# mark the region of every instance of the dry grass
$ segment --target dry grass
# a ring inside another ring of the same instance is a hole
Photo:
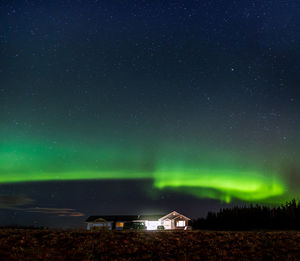
[[[285,231],[279,232],[226,232],[204,231],[172,232],[134,232],[130,231],[120,232],[97,232],[75,231],[41,230],[19,229],[0,229],[0,260],[300,260],[300,232]]]

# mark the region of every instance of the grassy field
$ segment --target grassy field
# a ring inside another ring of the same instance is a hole
[[[97,232],[75,231],[15,229],[0,229],[0,260],[250,260],[300,260],[300,232],[287,231],[277,232],[226,232],[204,231],[172,232],[135,232],[131,231],[117,232]]]

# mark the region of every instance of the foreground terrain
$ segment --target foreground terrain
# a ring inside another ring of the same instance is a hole
[[[97,232],[24,229],[0,229],[0,260],[112,260],[192,260],[246,260],[300,260],[300,232],[225,232],[203,231],[173,232],[134,232],[130,231],[118,232]]]

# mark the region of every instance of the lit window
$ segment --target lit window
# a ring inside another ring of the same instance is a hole
[[[185,225],[185,221],[184,220],[182,221],[177,221],[177,227],[184,227]]]
[[[117,222],[116,225],[116,227],[123,228],[124,226],[124,222]]]

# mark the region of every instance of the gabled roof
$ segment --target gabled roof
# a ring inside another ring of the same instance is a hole
[[[160,218],[160,220],[170,219],[171,220],[175,219],[179,217],[182,217],[187,220],[191,220],[191,219],[175,211],[172,212]]]

